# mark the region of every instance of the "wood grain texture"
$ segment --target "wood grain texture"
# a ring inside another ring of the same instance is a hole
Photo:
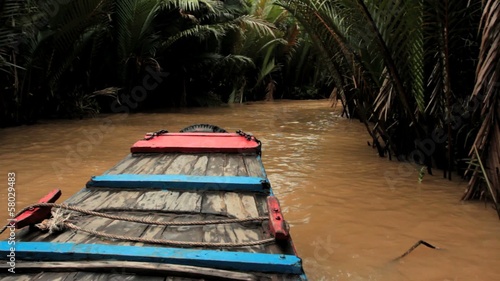
[[[250,176],[263,177],[262,167],[256,155],[224,154],[225,153],[185,154],[172,153],[166,154],[145,153],[143,154],[134,154],[134,156],[129,155],[122,161],[103,174],[175,174],[196,175],[201,176],[205,175],[220,176]]]
[[[202,213],[209,214],[227,215],[226,207],[226,205],[224,197],[224,192],[206,192],[203,194],[202,203]]]
[[[136,203],[129,205],[131,209],[136,210],[142,210],[140,209],[147,210],[145,209],[154,210],[163,210],[166,204],[166,200],[169,196],[171,192],[162,190],[158,191],[149,191],[145,192],[137,198]]]
[[[129,154],[121,161],[110,169],[107,171],[103,173],[106,174],[119,174],[123,172],[125,170],[133,165],[138,159],[138,158],[133,156],[130,154]]]
[[[247,218],[258,217],[258,211],[255,205],[255,200],[253,200],[253,196],[238,194],[240,193],[229,192],[224,193],[224,198],[228,216],[238,218]]]
[[[257,280],[256,276],[252,274],[233,271],[191,266],[159,263],[112,261],[83,261],[79,262],[24,262],[15,267],[21,273],[37,272],[42,270],[46,273],[38,275],[45,279],[50,277],[58,279],[67,277],[68,273],[64,273],[77,271],[98,273],[99,272],[112,273],[107,276],[123,277],[119,280],[136,280],[134,275],[125,275],[134,273],[149,275],[144,277],[153,277],[154,275],[167,276],[181,276],[195,278],[204,278],[222,280]],[[3,265],[0,268],[4,269],[8,268]]]
[[[247,168],[248,176],[255,177],[264,177],[261,164],[259,162],[256,155],[246,155],[242,157]]]
[[[224,175],[224,171],[225,155],[221,154],[213,154],[215,155],[211,155],[208,161],[208,167],[206,173],[207,176],[222,176]]]
[[[34,273],[32,274],[21,274],[3,273],[3,272],[7,272],[7,269],[5,269],[0,275],[0,281],[27,281],[34,280],[39,274]]]
[[[127,209],[134,205],[138,204],[138,200],[144,193],[144,191],[114,191],[106,198],[106,202],[102,203],[97,210],[112,209]]]
[[[169,211],[184,212],[190,212],[195,213],[200,212],[201,208],[201,200],[202,198],[200,194],[196,192],[182,192],[176,200],[177,201],[173,202],[167,206],[166,206]]]
[[[80,208],[90,210],[94,210],[99,208],[107,203],[107,197],[111,195],[110,191],[95,189],[89,189],[90,192],[91,190],[91,194],[84,200],[74,204],[76,206]]]
[[[202,176],[206,175],[207,169],[208,169],[208,165],[209,157],[206,155],[200,155],[197,160],[193,167],[193,169],[190,174],[191,175]]]

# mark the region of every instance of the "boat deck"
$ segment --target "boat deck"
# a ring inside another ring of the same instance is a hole
[[[204,188],[183,189],[157,188],[142,188],[138,186],[108,187],[97,184],[88,186],[64,202],[67,205],[114,215],[146,219],[163,222],[178,222],[253,218],[268,217],[267,193],[255,191],[237,191],[221,190],[208,185]],[[0,274],[0,280],[191,280],[301,280],[298,274],[245,272],[183,265],[134,261],[115,261],[103,260],[95,262],[68,261],[62,262],[39,262],[17,261],[16,271],[27,272],[23,274]],[[176,175],[210,177],[267,178],[258,154],[217,153],[195,154],[161,153],[140,153],[131,154],[102,175]],[[73,211],[64,211],[64,216],[70,215],[70,221],[79,227],[114,235],[188,242],[235,243],[254,241],[271,238],[268,220],[246,222],[189,226],[162,226],[116,220],[86,215]],[[82,231],[68,230],[58,233],[43,232],[34,227],[27,227],[16,235],[18,241],[64,243],[156,247],[173,248],[168,245],[105,239]],[[295,255],[293,247],[290,241],[286,243],[277,242],[263,245],[239,247],[216,247],[211,249],[234,253],[242,252],[287,255]],[[199,247],[193,246],[188,249],[202,249]],[[65,272],[49,272],[61,270]]]

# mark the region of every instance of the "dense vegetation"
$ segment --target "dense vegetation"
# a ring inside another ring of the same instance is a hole
[[[314,67],[320,57],[311,47],[311,41],[303,34],[299,37],[299,27],[287,12],[270,1],[229,0],[225,1],[171,0],[91,0],[87,1],[67,0],[32,1],[18,0],[6,0],[1,8],[0,59],[2,94],[0,107],[3,114],[0,125],[28,123],[51,115],[75,117],[99,111],[109,111],[114,99],[123,104],[131,103],[130,111],[153,107],[204,105],[260,99],[328,97],[330,93],[317,93],[328,81],[326,72]],[[140,103],[127,102],[136,86],[142,86],[147,75],[152,76],[151,87],[147,87],[147,98],[139,97]]]
[[[172,106],[205,105],[277,98],[310,98],[331,96],[341,101],[346,116],[360,119],[365,125],[379,154],[417,163],[432,171],[432,167],[442,168],[447,178],[455,170],[472,178],[464,199],[488,197],[496,200],[500,184],[500,125],[499,80],[500,4],[494,0],[420,0],[410,1],[388,0],[255,0],[51,0],[45,1],[5,0],[0,12],[0,80],[2,91],[0,100],[1,126],[34,122],[37,118],[51,116],[81,116],[99,111],[116,111],[116,105],[126,105],[127,110]]]

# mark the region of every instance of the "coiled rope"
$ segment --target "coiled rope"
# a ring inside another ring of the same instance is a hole
[[[63,209],[74,211],[94,216],[116,220],[141,223],[150,225],[171,226],[205,225],[214,224],[221,224],[238,223],[254,221],[263,221],[269,219],[266,217],[246,218],[238,219],[213,220],[199,221],[177,222],[162,222],[144,218],[136,218],[113,215],[84,209],[63,204],[51,203],[36,203],[28,206],[24,208],[15,215],[16,217],[28,210],[39,207],[53,207],[58,209],[52,212],[53,218],[36,225],[40,230],[48,230],[52,233],[61,231],[67,228],[88,233],[98,236],[111,239],[128,241],[177,246],[208,247],[240,247],[260,245],[275,242],[274,238],[253,241],[233,243],[190,242],[184,241],[179,241],[160,239],[152,239],[109,234],[104,232],[84,229],[69,222],[70,215],[65,216],[60,210]],[[9,227],[13,227],[9,221],[0,231],[0,235]]]

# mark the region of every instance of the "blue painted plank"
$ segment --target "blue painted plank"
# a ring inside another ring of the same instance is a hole
[[[44,242],[16,242],[15,245],[9,245],[7,241],[0,241],[0,255],[6,257],[11,251],[11,247],[15,247],[15,259],[24,260],[61,261],[108,260],[154,262],[198,266],[231,270],[294,274],[303,274],[301,259],[293,255],[287,255],[256,253],[237,252],[210,250],[200,250],[177,248],[155,247],[145,247],[127,246],[103,244],[86,244],[66,243]]]
[[[178,175],[156,175],[122,174],[116,175],[107,175],[95,176],[87,183],[87,187],[133,188],[151,188],[172,189],[195,190],[210,190],[239,191],[270,192],[267,187],[269,182],[266,178],[254,177],[224,176],[200,176]]]

